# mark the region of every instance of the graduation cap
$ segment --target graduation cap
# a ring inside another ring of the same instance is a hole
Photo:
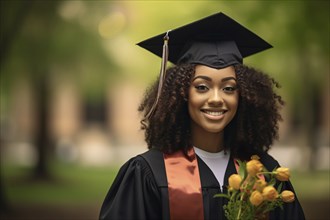
[[[219,69],[236,64],[243,63],[243,58],[273,47],[271,45],[254,33],[226,15],[220,12],[180,27],[145,40],[137,44],[143,48],[162,58],[158,92],[155,103],[146,117],[150,117],[155,109],[159,99],[165,77],[167,61],[177,64],[200,64]]]
[[[224,67],[243,62],[243,58],[270,48],[273,47],[257,35],[223,13],[217,13],[212,15],[172,30],[147,39],[137,44],[138,45],[158,56],[164,58],[163,43],[168,44],[168,60],[174,64],[187,63],[203,64],[215,68],[224,68]]]

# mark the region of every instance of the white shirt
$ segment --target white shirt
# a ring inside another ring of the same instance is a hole
[[[215,153],[211,153],[200,149],[196,147],[194,147],[195,152],[204,162],[211,170],[218,181],[218,182],[221,188],[223,186],[224,178],[225,173],[229,159],[229,153],[225,154],[224,151],[222,151]]]

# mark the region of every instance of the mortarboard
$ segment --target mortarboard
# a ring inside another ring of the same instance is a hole
[[[257,35],[223,13],[217,13],[212,15],[172,30],[150,38],[137,44],[156,55],[164,58],[162,54],[163,50],[162,46],[164,42],[164,36],[168,36],[169,39],[168,44],[168,60],[174,64],[189,63],[203,64],[215,68],[221,68],[238,63],[242,63],[243,58],[270,48],[273,47]]]
[[[243,58],[273,47],[260,37],[231,18],[220,12],[164,33],[145,40],[137,44],[143,48],[162,58],[158,90],[156,99],[150,110],[146,115],[148,119],[156,108],[161,92],[166,72],[166,67],[167,61],[177,64],[201,64],[218,69],[240,63],[243,63]]]

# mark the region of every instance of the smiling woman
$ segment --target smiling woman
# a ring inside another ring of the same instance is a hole
[[[281,98],[273,89],[279,85],[266,74],[241,64],[244,57],[257,53],[271,47],[267,42],[222,13],[219,13],[149,39],[137,44],[163,58],[160,76],[147,91],[138,110],[144,115],[141,121],[142,128],[145,132],[145,139],[149,149],[146,153],[137,156],[128,161],[120,170],[104,201],[99,219],[170,219],[174,220],[189,219],[225,219],[225,214],[222,208],[228,201],[224,198],[214,198],[216,194],[227,192],[228,177],[237,171],[235,160],[247,160],[253,155],[258,155],[261,161],[269,171],[279,166],[278,162],[267,153],[278,132],[278,122],[281,118],[279,110],[283,103]],[[283,205],[283,210],[277,209],[269,213],[269,219],[304,219],[304,214],[297,199],[292,203]],[[283,190],[293,191],[292,184],[288,181],[283,184]],[[176,65],[166,70],[167,59]]]

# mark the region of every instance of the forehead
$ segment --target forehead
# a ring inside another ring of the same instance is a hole
[[[236,78],[236,75],[235,70],[233,66],[229,66],[225,68],[219,69],[212,68],[204,65],[198,65],[195,67],[195,71],[194,78],[198,76],[206,76],[212,79],[221,79],[225,77],[232,77]]]

